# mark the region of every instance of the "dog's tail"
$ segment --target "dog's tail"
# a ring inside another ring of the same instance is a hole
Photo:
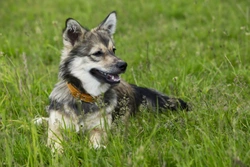
[[[147,88],[141,87],[139,87],[135,85],[131,85],[134,90],[136,103],[137,106],[145,105],[147,107],[153,110],[154,111],[160,111],[169,110],[173,111],[180,110],[184,110],[189,111],[190,109],[190,108],[187,103],[182,100],[183,99],[176,98],[172,98],[165,95],[155,90]]]

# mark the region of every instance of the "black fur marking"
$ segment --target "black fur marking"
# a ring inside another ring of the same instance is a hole
[[[61,111],[63,110],[63,104],[61,103],[56,102],[58,101],[52,100],[50,98],[50,104],[48,109],[50,110],[54,110]]]
[[[75,112],[78,112],[77,114],[80,115],[82,115],[82,113],[79,113],[79,111],[84,111],[84,115],[85,114],[92,112],[96,112],[99,111],[99,107],[97,105],[90,103],[83,102],[79,103],[78,104],[76,103],[74,107],[73,105]]]
[[[105,105],[107,105],[107,106],[111,104],[110,100],[112,99],[116,99],[117,98],[115,93],[116,92],[112,91],[112,89],[109,89],[106,93],[105,91],[104,97],[103,97]]]
[[[87,92],[83,89],[81,81],[77,78],[73,76],[70,72],[70,71],[69,67],[71,62],[73,61],[73,57],[71,57],[73,56],[69,57],[64,61],[65,62],[61,64],[59,68],[60,72],[59,75],[60,73],[60,77],[67,82],[71,83],[72,84],[79,90],[83,93],[85,93]]]
[[[171,98],[156,91],[148,88],[139,87],[135,85],[131,85],[134,89],[136,93],[135,95],[136,103],[137,106],[144,103],[144,102],[146,99],[149,104],[147,104],[152,106],[149,106],[155,110],[163,111],[167,109],[174,111],[179,110],[187,110],[188,112],[188,105],[183,100],[174,98]]]
[[[99,107],[97,105],[90,103],[88,103],[80,101],[74,101],[76,100],[69,102],[65,105],[73,110],[75,114],[79,116],[80,115],[86,114],[91,112],[95,112],[99,111]],[[71,114],[64,110],[64,106],[65,104],[58,102],[54,100],[50,100],[49,110],[54,110],[62,112],[62,111],[67,115],[70,117],[70,116],[72,116],[67,114]]]

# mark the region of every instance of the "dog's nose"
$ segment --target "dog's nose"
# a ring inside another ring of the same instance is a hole
[[[127,65],[127,63],[122,61],[118,61],[120,62],[117,62],[116,66],[123,72],[125,72]]]

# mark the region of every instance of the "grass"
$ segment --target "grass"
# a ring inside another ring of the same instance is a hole
[[[135,1],[110,1],[106,0],[73,2],[68,0],[63,1],[55,0],[34,1],[28,0],[18,1],[11,0],[0,2],[1,7],[0,14],[1,21],[0,28],[0,160],[0,166],[172,166],[226,166],[250,166],[250,160],[250,79],[249,75],[250,49],[250,3],[246,0],[237,1],[233,0],[222,1],[206,0],[199,1],[187,0],[151,1],[147,0]],[[39,127],[34,126],[30,120],[39,115],[46,116],[45,108],[48,103],[48,97],[57,79],[58,67],[62,45],[62,39],[61,34],[66,18],[72,17],[91,29],[102,21],[108,13],[114,10],[118,11],[118,23],[115,37],[117,54],[129,64],[127,72],[121,77],[129,82],[157,89],[169,95],[183,98],[194,106],[191,113],[180,112],[176,113],[167,112],[162,114],[143,111],[130,119],[127,125],[119,124],[110,132],[107,149],[95,150],[88,147],[86,136],[68,132],[69,140],[63,144],[65,148],[65,152],[62,156],[58,155],[52,156],[46,145],[46,125]]]

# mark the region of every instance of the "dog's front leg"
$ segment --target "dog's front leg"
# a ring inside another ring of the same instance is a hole
[[[101,128],[95,128],[91,130],[90,133],[90,143],[91,147],[95,148],[94,149],[105,148],[107,147],[101,144],[105,142],[103,141],[107,141],[106,140],[107,135],[106,130],[105,130]]]
[[[94,149],[105,148],[107,147],[103,145],[102,144],[106,142],[107,136],[107,130],[109,130],[111,125],[112,119],[112,118],[111,114],[106,114],[96,113],[94,117],[93,115],[87,119],[85,123],[87,123],[88,127],[88,128],[90,131],[89,136],[90,134],[90,144]]]
[[[48,137],[47,144],[51,149],[53,153],[55,152],[59,152],[59,153],[63,152],[63,148],[61,144],[63,139],[62,132],[62,130],[68,127],[70,127],[70,118],[68,118],[65,116],[59,111],[52,110],[51,112],[50,110],[50,114],[48,122]]]
[[[58,124],[57,123],[51,124],[49,122],[48,135],[47,146],[51,148],[51,150],[53,153],[56,152],[62,152],[63,150],[62,145],[61,147],[62,136],[60,132],[60,129]]]

